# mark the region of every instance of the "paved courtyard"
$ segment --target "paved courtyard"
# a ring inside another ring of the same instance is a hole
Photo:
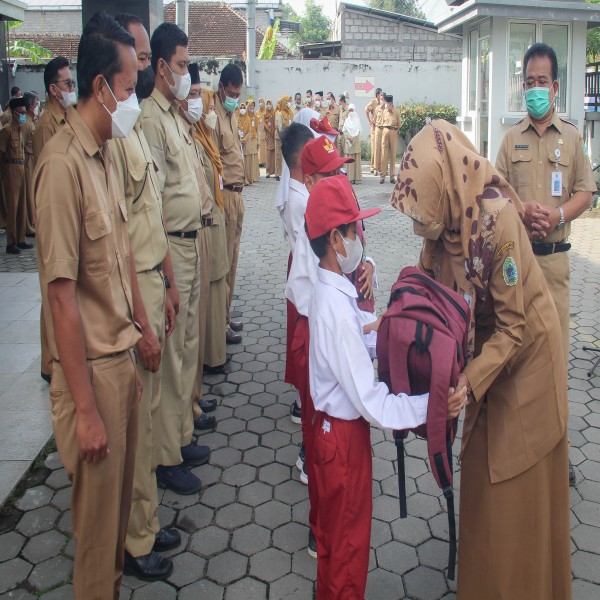
[[[217,430],[200,435],[197,442],[212,447],[211,463],[193,470],[204,482],[201,493],[186,497],[160,491],[160,523],[181,529],[183,546],[169,553],[176,567],[168,582],[148,584],[125,576],[121,598],[136,600],[245,600],[282,599],[309,600],[313,597],[316,563],[306,552],[308,495],[295,467],[301,430],[288,417],[296,393],[282,381],[285,362],[285,307],[283,292],[287,254],[274,205],[276,181],[263,179],[245,190],[246,213],[234,309],[244,321],[244,344],[227,349],[234,354],[226,375],[206,378],[207,397],[219,398]],[[427,466],[425,441],[413,439],[405,446],[409,519],[399,519],[395,450],[390,433],[372,427],[373,461],[373,518],[370,569],[366,596],[368,600],[431,600],[455,598],[455,585],[444,577],[447,560],[447,518],[444,501]],[[569,379],[571,456],[579,481],[571,491],[573,594],[576,600],[592,600],[600,597],[600,369],[588,379],[591,355],[581,348],[600,337],[600,321],[597,314],[600,283],[600,251],[597,214],[592,213],[573,226],[570,374]],[[55,452],[27,483],[28,489],[0,519],[0,598],[59,600],[72,598],[71,578],[74,549],[69,508],[70,484]],[[38,432],[40,449],[48,439],[47,387],[39,379],[39,356],[30,349],[37,342],[35,316],[39,301],[32,278],[0,275],[0,410],[0,467],[8,452],[24,471],[35,457],[18,443],[30,428]],[[377,260],[380,288],[377,297],[378,308],[383,310],[392,285],[401,267],[415,263],[419,245],[408,220],[387,206],[391,185],[369,176],[356,189],[363,206],[381,206],[384,212],[367,223],[368,253]],[[0,239],[0,272],[35,272],[34,255],[6,258],[3,235]],[[30,353],[11,371],[5,365],[11,354]],[[1,438],[17,426],[24,432],[3,445]],[[33,303],[24,313],[17,309],[23,303]],[[19,320],[34,323],[24,327]]]

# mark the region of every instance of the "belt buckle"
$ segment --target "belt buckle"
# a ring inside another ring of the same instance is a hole
[[[550,254],[554,254],[555,253],[556,243],[552,243],[551,246],[551,250]]]

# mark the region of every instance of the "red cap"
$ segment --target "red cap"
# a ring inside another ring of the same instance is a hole
[[[322,236],[342,225],[358,221],[372,216],[381,212],[381,208],[375,208],[359,210],[359,206],[351,185],[346,176],[341,175],[322,178],[313,187],[309,197],[305,214],[306,227],[308,238],[312,240]]]
[[[339,136],[339,132],[332,128],[326,115],[320,120],[314,117],[310,121],[310,127],[316,132],[322,134],[327,134],[335,136]]]
[[[308,142],[303,149],[301,158],[301,162],[303,174],[312,175],[316,173],[328,173],[336,170],[346,163],[350,163],[354,162],[354,158],[345,157],[341,157],[334,144],[325,136],[321,136]]]

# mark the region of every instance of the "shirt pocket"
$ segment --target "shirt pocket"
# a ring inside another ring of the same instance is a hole
[[[104,274],[108,272],[112,266],[114,253],[114,248],[111,248],[111,239],[112,227],[109,215],[107,211],[103,211],[86,216],[84,223],[84,227],[88,243],[85,248],[83,268],[88,274],[92,276]]]
[[[235,142],[235,138],[238,137],[236,128],[235,136],[228,123],[226,123],[225,126],[221,127],[221,145],[225,151],[229,151],[232,149]]]
[[[145,188],[150,185],[148,169],[152,167],[143,161],[134,165],[131,165],[129,173],[134,183],[133,185],[134,195],[132,201],[131,208],[133,215],[148,209],[148,205],[145,192]]]
[[[529,149],[514,149],[511,156],[512,170],[511,179],[510,183],[517,191],[532,184],[532,151]]]

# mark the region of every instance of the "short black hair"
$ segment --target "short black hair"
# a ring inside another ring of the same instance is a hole
[[[188,47],[188,37],[182,29],[173,23],[168,22],[164,22],[156,28],[152,35],[150,42],[151,52],[151,66],[155,73],[157,73],[157,66],[158,60],[162,58],[167,64],[176,52],[177,46]]]
[[[220,78],[219,82],[225,87],[231,85],[236,88],[241,86],[244,82],[244,78],[243,73],[240,67],[234,63],[230,63],[225,66],[221,72]]]
[[[56,83],[58,76],[58,72],[62,69],[70,66],[70,62],[67,58],[62,56],[58,56],[49,61],[45,68],[44,73],[44,83],[47,94],[49,90],[50,85]]]
[[[345,95],[343,94],[341,94],[338,99],[338,101],[342,102],[347,103],[347,99]]]
[[[524,76],[526,77],[528,63],[530,59],[537,57],[547,57],[550,59],[552,67],[552,77],[555,82],[558,78],[558,63],[556,54],[553,48],[544,43],[534,43],[527,51],[524,56],[523,67]]]
[[[129,27],[133,24],[138,24],[143,26],[143,23],[140,18],[130,13],[122,12],[115,15],[114,17],[118,24],[122,27],[128,31],[130,31]]]
[[[130,46],[135,49],[135,39],[115,21],[114,17],[103,11],[94,15],[85,26],[79,43],[77,63],[77,78],[79,90],[79,99],[88,99],[92,94],[92,83],[95,77],[102,75],[111,87],[114,75],[120,71],[122,66],[119,57],[119,44]]]
[[[379,95],[381,93],[382,89],[383,88],[376,88],[375,96]]]
[[[334,98],[335,98],[335,94],[334,96],[333,92],[329,91],[328,93],[327,91],[327,96],[329,96],[329,95],[333,97]]]
[[[301,92],[296,92],[294,96],[295,97],[299,95],[302,96]]]
[[[11,97],[14,97],[17,93],[21,91],[19,87],[17,86],[13,86],[11,89]]]
[[[311,248],[315,254],[319,259],[323,258],[327,252],[327,247],[329,244],[329,237],[331,232],[327,232],[327,233],[319,237],[312,240],[309,240]],[[342,236],[346,237],[349,229],[349,224],[344,224],[334,228],[339,230]],[[306,222],[305,224],[305,230],[306,228]]]
[[[281,135],[281,150],[285,161],[290,170],[296,160],[298,155],[309,141],[313,139],[312,131],[306,126],[302,124],[292,122],[288,127],[284,129]]]
[[[12,112],[15,108],[22,107],[26,107],[25,100],[23,97],[18,97],[16,98],[11,98],[9,102],[9,106]]]
[[[312,92],[313,93],[311,89],[309,89],[305,92],[308,94],[309,92],[312,96]]]
[[[25,105],[26,109],[27,109],[34,104],[36,99],[38,99],[38,96],[30,92],[26,92],[23,96],[24,102],[25,100]]]

